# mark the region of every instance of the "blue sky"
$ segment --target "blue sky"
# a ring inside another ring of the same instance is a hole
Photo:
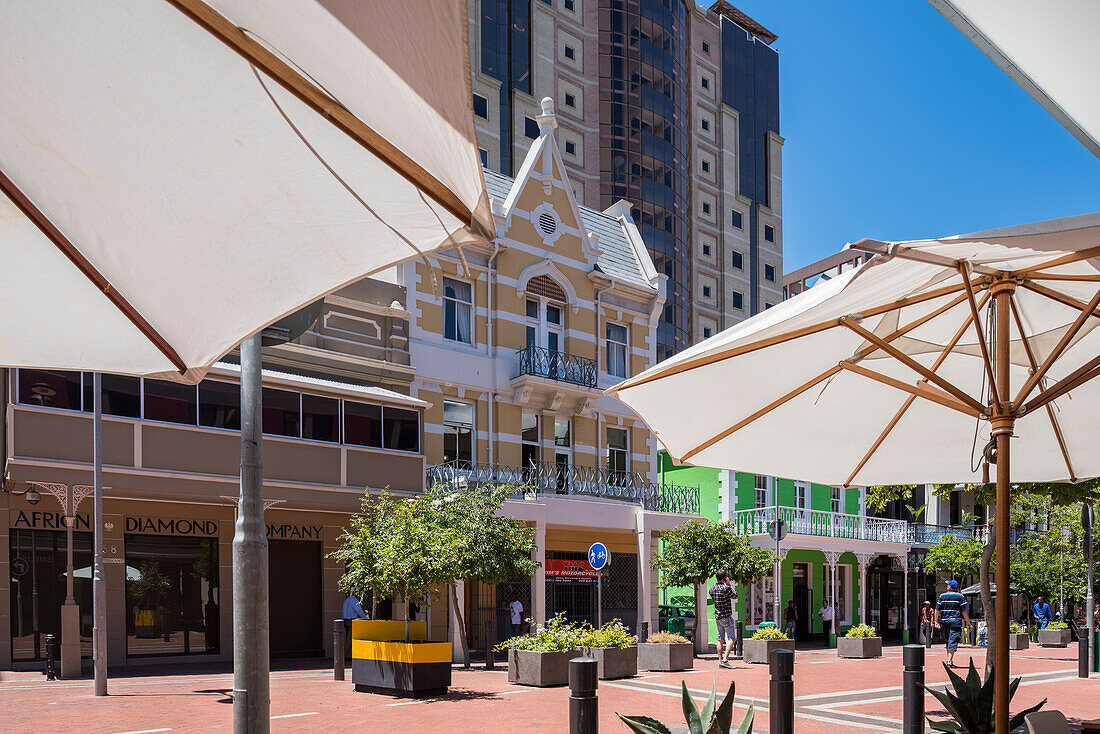
[[[779,35],[781,86],[781,133],[784,137],[784,261],[788,272],[841,249],[845,243],[864,237],[897,240],[961,233],[1100,210],[1100,162],[923,0],[732,0],[736,6]]]

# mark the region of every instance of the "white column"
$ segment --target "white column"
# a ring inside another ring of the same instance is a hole
[[[707,586],[704,584],[695,586],[695,620],[694,637],[696,654],[708,653],[709,647],[709,621],[707,615]]]
[[[543,523],[536,524],[535,541],[537,548],[534,554],[534,560],[538,561],[540,565],[532,576],[531,583],[531,603],[530,616],[533,626],[544,624],[546,620],[546,582],[545,577],[546,547],[546,528]]]
[[[655,571],[650,567],[652,551],[652,531],[645,526],[645,512],[637,513],[638,575],[637,627],[635,632],[640,632],[643,622],[649,622],[650,633],[658,631],[653,613],[654,577]]]
[[[825,551],[826,561],[829,567],[830,589],[828,597],[829,602],[832,608],[831,632],[835,637],[837,630],[837,618],[839,611],[837,607],[836,592],[836,566],[839,560],[841,553],[836,551]]]
[[[867,617],[867,601],[866,597],[867,593],[867,569],[871,560],[876,557],[875,554],[870,554],[864,553],[855,555],[860,565],[860,624],[868,624]]]

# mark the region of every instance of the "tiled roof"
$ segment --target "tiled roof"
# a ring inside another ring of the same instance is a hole
[[[594,209],[583,206],[579,206],[582,223],[587,231],[598,236],[601,253],[597,260],[597,268],[607,275],[635,286],[651,290],[656,290],[646,277],[642,267],[628,238],[623,224],[616,218]],[[484,172],[487,191],[490,197],[503,202],[507,198],[513,183],[513,179],[485,168]]]

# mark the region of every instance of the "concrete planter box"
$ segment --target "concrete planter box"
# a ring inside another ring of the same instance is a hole
[[[1067,647],[1070,641],[1070,633],[1069,629],[1061,630],[1042,629],[1038,631],[1038,644],[1043,647],[1059,647],[1063,648]]]
[[[510,649],[508,653],[508,681],[515,684],[542,687],[563,686],[568,684],[568,668],[570,660],[580,655],[579,650],[549,652],[529,651]]]
[[[1030,640],[1028,633],[1010,633],[1008,636],[1008,645],[1010,650],[1024,650],[1029,648]]]
[[[598,677],[603,680],[631,677],[636,676],[638,668],[638,646],[632,646],[627,648],[582,648],[584,655],[597,660],[598,666]]]
[[[743,643],[743,661],[750,663],[769,664],[770,653],[774,650],[795,650],[795,640],[761,640],[746,638]]]
[[[843,658],[854,658],[861,659],[882,657],[882,637],[859,638],[839,637],[837,641],[838,657]]]
[[[644,670],[651,671],[673,672],[693,669],[693,643],[638,643],[638,667]]]
[[[352,627],[352,681],[356,691],[415,698],[441,695],[446,692],[451,682],[451,642],[426,642],[426,622],[411,622],[409,631],[412,642],[404,643],[405,627],[403,622],[379,620],[354,620]]]

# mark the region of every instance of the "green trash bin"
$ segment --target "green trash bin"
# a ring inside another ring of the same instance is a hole
[[[668,619],[667,627],[668,633],[684,635],[685,633],[685,620],[681,617],[672,617]]]

